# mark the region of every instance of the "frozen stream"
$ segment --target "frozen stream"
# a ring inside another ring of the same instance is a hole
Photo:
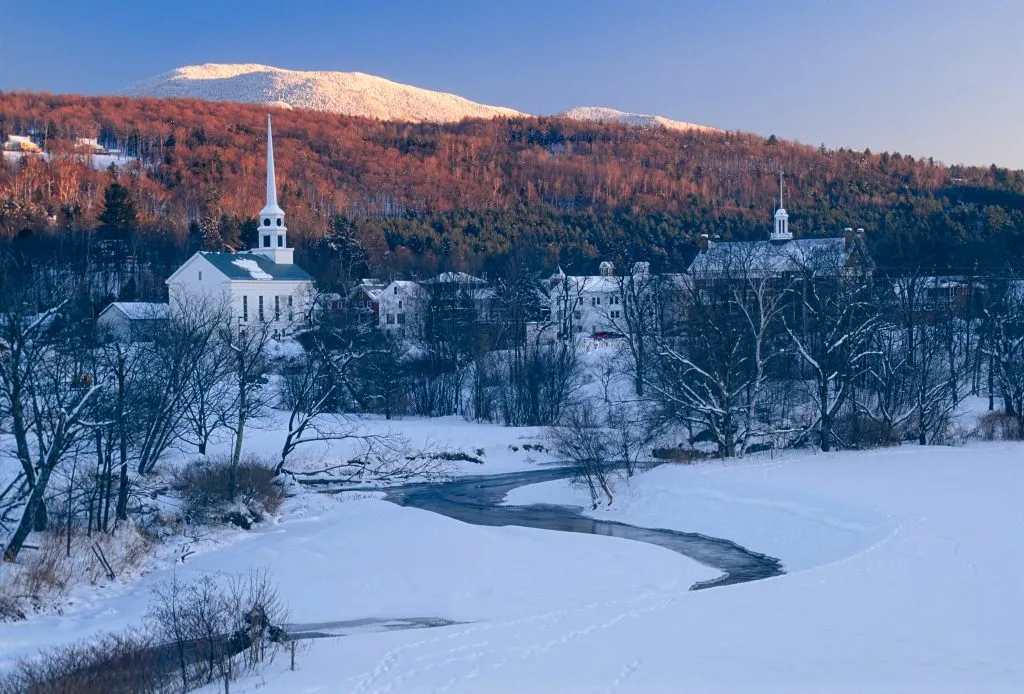
[[[781,575],[784,571],[780,560],[745,548],[729,540],[673,530],[640,527],[612,521],[596,520],[583,515],[573,507],[542,504],[522,506],[502,505],[504,498],[511,490],[526,485],[567,478],[572,474],[570,468],[558,467],[529,471],[492,475],[463,477],[450,482],[414,484],[388,490],[385,499],[397,504],[427,510],[468,523],[485,526],[514,526],[617,537],[653,544],[678,552],[704,565],[722,571],[721,577],[691,585],[692,590],[752,581]]]

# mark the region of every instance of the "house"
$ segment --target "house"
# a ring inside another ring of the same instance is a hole
[[[3,146],[3,150],[12,152],[33,153],[39,153],[42,151],[40,146],[34,142],[29,136],[13,135],[8,135],[7,140]]]
[[[378,296],[378,325],[384,332],[399,335],[405,335],[410,328],[417,329],[422,325],[422,321],[426,311],[428,295],[426,290],[418,281],[396,280],[387,285]]]
[[[379,325],[380,299],[387,286],[383,281],[364,278],[349,292],[348,301],[348,306],[354,313],[359,325]],[[342,309],[339,304],[338,310]]]
[[[293,262],[294,249],[288,246],[284,212],[277,203],[271,122],[268,114],[266,197],[266,205],[261,209],[256,248],[241,253],[197,252],[167,279],[171,314],[193,306],[206,307],[199,310],[226,310],[241,331],[248,326],[266,325],[276,336],[292,333],[305,322],[312,297],[312,277]]]
[[[496,304],[497,294],[487,281],[464,272],[444,272],[432,278],[420,281],[396,280],[387,285],[378,295],[378,326],[386,332],[404,335],[417,334],[425,326],[428,312],[432,305],[447,310],[463,310],[472,314],[470,322],[478,324],[492,322],[496,315]]]
[[[167,321],[169,304],[163,303],[131,302],[113,302],[100,313],[97,319],[97,328],[102,338],[124,342],[142,341],[154,338],[163,324]]]
[[[107,154],[108,152],[103,146],[98,143],[98,138],[76,137],[74,141],[74,150],[77,152],[90,155],[95,154]]]
[[[551,322],[558,326],[559,335],[579,334],[593,336],[615,335],[621,333],[622,313],[622,279],[614,275],[614,265],[609,261],[600,262],[598,275],[571,276],[564,273],[560,267],[547,281]],[[638,272],[645,272],[649,269],[646,263],[637,263],[633,269]]]

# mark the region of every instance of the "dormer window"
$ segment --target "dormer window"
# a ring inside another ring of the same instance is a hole
[[[264,218],[263,222],[263,226],[268,227],[271,225],[270,219],[268,218]]]

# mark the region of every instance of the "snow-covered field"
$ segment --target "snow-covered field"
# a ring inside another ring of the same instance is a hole
[[[861,453],[798,454],[686,466],[665,466],[638,476],[599,517],[722,536],[782,559],[789,573],[775,579],[692,592],[688,586],[718,573],[670,551],[628,540],[516,528],[482,528],[368,497],[340,499],[306,493],[287,502],[281,521],[233,536],[173,567],[157,570],[128,586],[108,586],[58,614],[0,627],[0,659],[33,653],[44,643],[62,643],[137,622],[146,610],[149,587],[169,575],[268,567],[289,601],[294,622],[318,622],[371,617],[441,617],[461,622],[444,628],[368,634],[310,642],[299,653],[296,673],[281,659],[260,675],[232,685],[232,692],[747,692],[1016,692],[1024,690],[1023,637],[1024,603],[1017,595],[1024,582],[1024,445],[980,444],[961,448],[906,447]],[[460,463],[460,472],[474,474],[520,469],[547,462],[520,449],[539,432],[474,425],[455,420],[412,420],[395,424],[411,439],[484,449],[485,464]],[[507,501],[586,504],[585,493],[559,481],[514,490]],[[253,437],[252,446],[271,445],[272,431]]]

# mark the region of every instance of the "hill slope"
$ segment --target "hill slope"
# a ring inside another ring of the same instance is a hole
[[[692,256],[698,233],[728,238],[766,238],[778,190],[778,170],[784,170],[791,229],[800,236],[838,235],[844,227],[865,227],[878,264],[908,264],[950,272],[1019,263],[1024,256],[1024,171],[945,165],[899,154],[824,149],[742,133],[631,127],[562,118],[490,118],[443,124],[368,120],[297,109],[274,115],[279,192],[298,257],[307,269],[333,271],[364,255],[371,271],[387,277],[452,269],[493,272],[506,259],[549,271],[556,266],[595,270],[599,259],[645,259],[657,267],[684,268]],[[147,262],[174,266],[193,248],[247,247],[255,228],[253,214],[263,206],[265,106],[213,101],[0,93],[0,134],[45,134],[47,155],[0,164],[0,238],[39,239],[42,231],[59,241],[65,229],[96,230],[105,205],[104,193],[115,180],[127,188],[137,215],[138,236],[152,246]],[[99,172],[75,151],[77,137],[98,137],[101,144],[135,159],[132,165]],[[350,239],[319,245],[326,234]]]
[[[525,115],[510,108],[483,105],[456,95],[424,89],[357,72],[307,71],[287,70],[259,64],[205,64],[196,66],[185,66],[134,84],[123,91],[125,95],[139,96],[193,98],[215,101],[230,101],[244,103],[263,103],[279,107],[301,108],[383,120],[445,122],[456,122],[466,118],[515,117]]]

